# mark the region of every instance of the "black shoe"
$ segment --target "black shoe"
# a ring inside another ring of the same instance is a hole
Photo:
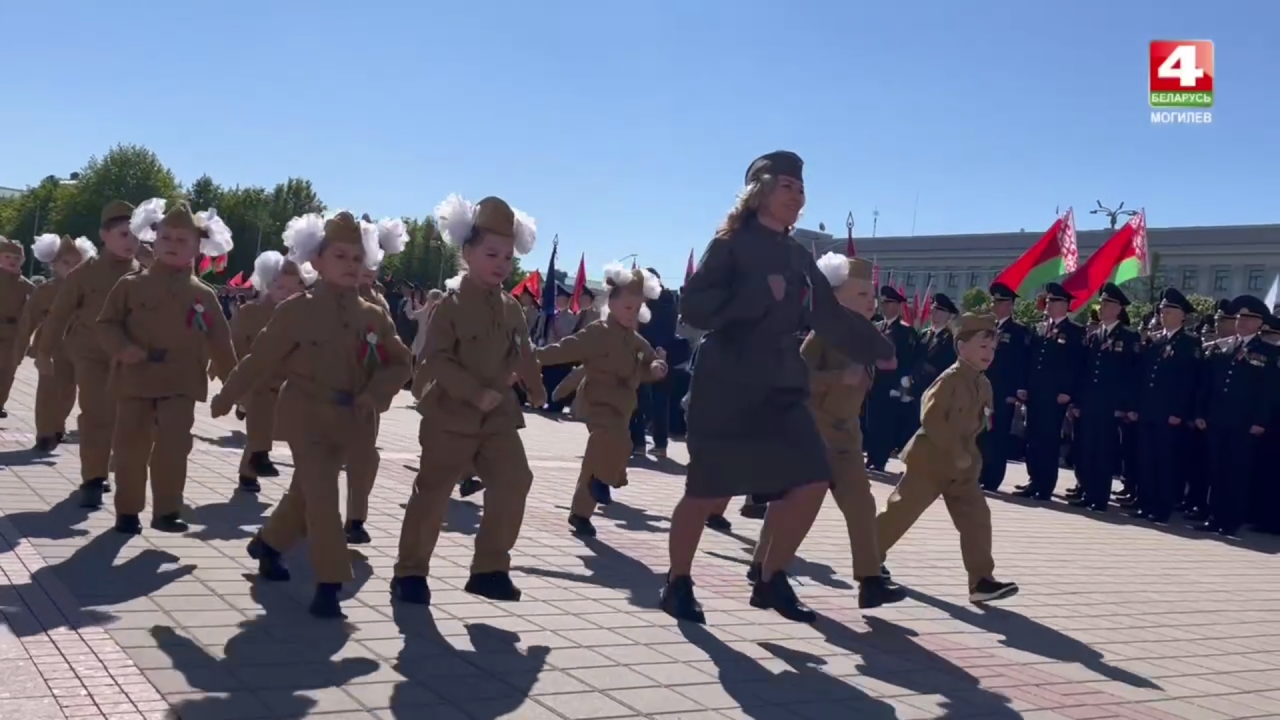
[[[605,506],[610,505],[612,502],[610,486],[596,478],[592,478],[589,482],[589,493],[591,497],[598,505]]]
[[[1216,531],[1220,536],[1234,538],[1239,536],[1239,526],[1232,526],[1220,525]]]
[[[371,538],[364,526],[364,520],[348,520],[344,528],[348,545],[362,545],[371,543]]]
[[[111,493],[113,489],[111,482],[106,478],[102,478],[102,487],[104,493]]]
[[[179,513],[171,513],[159,516],[154,516],[150,524],[151,528],[162,532],[171,533],[181,533],[186,532],[189,528],[188,524],[182,520]]]
[[[472,573],[464,588],[466,592],[495,601],[506,602],[516,602],[521,599],[522,593],[513,583],[508,572],[499,571],[484,573]]]
[[[1155,524],[1161,525],[1165,525],[1169,523],[1171,518],[1171,515],[1167,513],[1163,514],[1151,514],[1149,513],[1144,515],[1144,519],[1145,519]]]
[[[1208,520],[1208,512],[1201,508],[1193,507],[1184,513],[1184,519],[1190,522],[1202,522]]]
[[[475,494],[484,489],[483,483],[477,478],[471,477],[463,480],[459,483],[459,493],[460,497],[465,498]]]
[[[0,407],[0,419],[4,419],[8,418],[8,414],[6,410],[2,407]]]
[[[347,617],[341,610],[339,599],[339,595],[342,585],[338,583],[319,583],[316,587],[315,593],[309,607],[309,613],[317,618],[332,619],[343,619]]]
[[[597,532],[589,518],[571,514],[568,519],[568,523],[572,530],[572,534],[578,537],[587,538],[596,538]]]
[[[1137,507],[1139,501],[1135,498],[1125,498],[1123,499],[1117,500],[1117,505],[1125,509]]]
[[[1092,501],[1084,499],[1083,497],[1076,497],[1075,499],[1071,499],[1068,503],[1069,506],[1079,508],[1083,508],[1088,507],[1093,504]]]
[[[264,451],[251,453],[250,462],[251,466],[258,477],[278,477],[280,473],[278,469],[271,460],[268,452]]]
[[[1216,521],[1211,518],[1201,522],[1193,523],[1191,527],[1196,530],[1203,532],[1211,532],[1216,533],[1220,532],[1221,527]]]
[[[762,564],[757,562],[752,562],[749,566],[746,575],[746,579],[752,584],[758,583],[760,581],[762,574]]]
[[[759,609],[771,609],[786,619],[796,622],[809,623],[817,622],[817,613],[801,602],[789,582],[785,572],[777,571],[767,580],[761,580],[754,585],[749,602],[750,605]]]
[[[260,481],[256,478],[244,475],[240,475],[239,478],[238,490],[243,492],[254,493],[259,493],[261,489]]]
[[[243,422],[247,416],[244,410],[238,407],[237,407],[234,412],[236,419]]]
[[[129,535],[139,535],[144,531],[138,515],[119,515],[114,526],[114,530],[119,533]]]
[[[1021,483],[1014,486],[1014,490],[1017,492],[1022,492],[1030,489],[1031,487],[1030,483]]]
[[[891,571],[886,567],[888,566],[882,563],[880,567],[880,575],[887,579],[892,577]]]
[[[765,504],[748,503],[743,504],[739,514],[743,517],[750,519],[763,519],[767,513],[768,506]]]
[[[247,552],[250,557],[258,562],[258,573],[262,579],[275,582],[286,582],[290,580],[290,572],[283,562],[281,555],[278,551],[267,544],[258,534],[247,545]]]
[[[993,579],[982,579],[971,588],[970,597],[970,603],[986,603],[1007,598],[1017,594],[1019,589],[1015,583],[1009,582],[1000,582]]]
[[[645,456],[647,448],[643,443],[639,445],[633,445],[631,453],[634,456]]]
[[[1029,487],[1027,488],[1016,492],[1013,494],[1017,497],[1034,500],[1043,501],[1048,501],[1052,499],[1051,494],[1039,492]]]
[[[667,449],[665,446],[661,447],[656,446],[650,451],[655,459],[665,459],[667,456]]]
[[[1083,496],[1083,490],[1079,486],[1075,486],[1066,490],[1063,495],[1068,498],[1079,498]]]
[[[431,601],[431,593],[425,576],[406,576],[392,579],[390,585],[391,594],[394,600],[410,604],[429,606]]]
[[[732,523],[726,519],[723,515],[718,514],[714,514],[709,516],[705,522],[706,528],[721,532],[729,532],[732,528]]]
[[[905,589],[882,576],[865,577],[859,584],[858,605],[859,609],[869,609],[905,600],[907,596]]]
[[[1142,520],[1150,519],[1150,517],[1146,510],[1140,508],[1136,508],[1127,513],[1127,516],[1133,519]]]
[[[701,624],[705,624],[705,615],[702,607],[694,595],[694,584],[689,576],[680,576],[673,578],[669,576],[661,594],[660,608],[669,615],[677,620]]]
[[[105,479],[94,479],[82,484],[80,491],[81,495],[80,503],[80,507],[96,509],[102,507],[103,503],[103,499]]]
[[[33,448],[34,452],[42,454],[51,454],[56,448],[59,442],[52,436],[37,438],[36,442]]]

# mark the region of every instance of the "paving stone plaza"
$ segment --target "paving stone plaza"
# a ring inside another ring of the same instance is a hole
[[[749,607],[744,573],[760,523],[731,514],[733,532],[705,534],[694,574],[709,625],[683,627],[655,608],[666,559],[667,517],[682,489],[683,444],[672,445],[670,461],[633,461],[630,483],[596,522],[600,537],[584,542],[569,536],[564,517],[587,433],[582,425],[529,413],[523,436],[536,477],[514,563],[525,600],[504,606],[462,592],[484,495],[454,501],[432,567],[433,607],[393,606],[387,591],[404,503],[418,462],[418,418],[404,392],[381,424],[383,463],[368,524],[374,541],[352,553],[358,585],[348,591],[346,624],[312,619],[305,611],[312,589],[304,553],[293,558],[294,579],[284,586],[256,584],[243,548],[288,483],[290,458],[283,444],[274,453],[285,477],[265,482],[261,497],[234,492],[243,426],[232,418],[216,421],[199,405],[187,490],[189,534],[114,534],[110,507],[89,514],[75,502],[80,469],[74,443],[47,458],[31,455],[36,374],[29,361],[18,372],[8,418],[0,421],[0,720],[301,720],[677,719],[990,718],[1184,720],[1280,717],[1280,538],[1250,535],[1238,541],[1133,523],[1115,510],[1099,518],[1056,504],[1029,506],[1004,494],[991,498],[998,575],[1021,584],[1022,594],[994,608],[970,606],[955,531],[939,502],[889,558],[895,579],[913,590],[908,602],[863,613],[857,610],[843,519],[829,500],[793,569],[800,597],[824,616],[815,626],[799,625]],[[1026,476],[1011,465],[1006,491]],[[882,503],[892,487],[875,483]]]

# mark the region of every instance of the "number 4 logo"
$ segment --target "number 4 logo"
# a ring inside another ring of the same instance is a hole
[[[1162,40],[1151,42],[1149,56],[1149,104],[1154,108],[1208,108],[1213,106],[1214,74],[1214,46],[1212,41],[1188,40]]]

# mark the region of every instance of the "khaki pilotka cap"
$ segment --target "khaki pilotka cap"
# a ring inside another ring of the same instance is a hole
[[[74,253],[79,256],[79,250],[70,236],[64,234],[61,237],[58,249],[55,254],[53,261],[56,262],[69,254]]]
[[[855,279],[871,281],[873,277],[873,268],[872,263],[864,259],[858,258],[849,258],[849,279]]]
[[[0,254],[14,254],[21,258],[25,258],[25,250],[20,242],[8,239],[0,235]]]
[[[102,212],[100,224],[104,226],[109,222],[119,219],[127,219],[131,217],[135,209],[133,205],[121,200],[114,200],[106,204]]]
[[[508,203],[498,197],[490,196],[481,200],[477,203],[474,221],[473,238],[476,230],[480,230],[509,238],[515,237],[515,215]]]
[[[184,201],[179,201],[164,215],[159,224],[175,229],[191,230],[201,234],[202,230],[198,225],[189,205]]]
[[[326,221],[324,228],[324,242],[351,245],[363,248],[363,237],[359,221],[349,212],[343,211]]]

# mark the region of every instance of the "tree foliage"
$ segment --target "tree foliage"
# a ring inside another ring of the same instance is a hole
[[[121,199],[136,204],[153,197],[186,198],[195,210],[214,208],[232,231],[236,243],[229,256],[225,272],[211,279],[223,283],[242,271],[247,278],[260,251],[282,248],[281,235],[290,218],[310,212],[324,212],[327,208],[308,179],[291,177],[271,187],[224,185],[205,174],[184,187],[152,151],[142,146],[121,144],[99,157],[91,157],[73,182],[50,177],[16,197],[0,201],[0,235],[23,242],[28,248],[36,235],[49,232],[97,240],[101,209],[112,200]],[[431,218],[419,219],[405,217],[411,239],[403,255],[387,258],[382,277],[414,283],[426,288],[436,287],[459,271],[458,251],[443,241]],[[518,264],[510,285],[524,278]]]

